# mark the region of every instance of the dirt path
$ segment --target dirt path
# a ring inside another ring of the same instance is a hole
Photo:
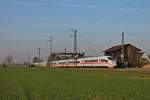
[[[150,64],[146,65],[142,67],[145,68],[150,69]]]

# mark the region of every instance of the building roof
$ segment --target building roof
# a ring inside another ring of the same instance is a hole
[[[118,51],[122,49],[122,45],[118,45],[116,46],[110,47],[110,48],[103,51],[104,52],[113,52]],[[124,45],[125,47],[130,46],[134,47],[140,51],[142,51],[142,50],[136,47],[131,44],[126,44]]]

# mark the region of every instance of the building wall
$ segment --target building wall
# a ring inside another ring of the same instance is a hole
[[[129,66],[134,67],[138,66],[139,60],[139,50],[132,46],[128,46],[127,49],[127,57],[128,55],[127,59],[128,58],[127,62],[129,63]]]
[[[125,54],[124,59],[127,63],[128,61],[129,67],[138,67],[139,63],[140,56],[139,55],[139,50],[133,46],[129,45],[128,45],[123,48],[125,49],[124,54]],[[105,55],[114,56],[112,57],[116,58],[118,64],[120,65],[121,61],[121,57],[122,51],[120,48],[120,50],[111,52],[105,52]]]

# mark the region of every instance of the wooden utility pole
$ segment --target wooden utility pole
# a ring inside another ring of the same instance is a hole
[[[67,48],[65,48],[65,55],[67,52]]]
[[[40,58],[41,48],[38,48],[39,60],[40,63],[41,61],[41,56]]]
[[[121,57],[121,61],[122,65],[123,65],[125,61],[124,57],[125,59],[125,55],[124,44],[124,32],[122,32],[122,44]]]

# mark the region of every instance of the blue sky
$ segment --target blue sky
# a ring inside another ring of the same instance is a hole
[[[150,38],[149,40],[150,32],[149,34],[150,28],[149,29],[150,23],[150,0],[0,0],[0,47],[1,45],[0,52],[0,59],[1,63],[4,60],[5,56],[10,55],[14,56],[15,61],[25,61],[27,58],[27,54],[30,54],[32,58],[32,56],[36,56],[38,52],[36,48],[42,47],[42,56],[45,60],[47,55],[49,46],[46,40],[48,40],[50,35],[52,35],[54,40],[54,51],[64,51],[64,47],[71,51],[73,47],[73,38],[69,37],[72,33],[69,29],[74,28],[78,30],[79,50],[88,52],[89,54],[96,55],[98,54],[101,55],[101,51],[111,46],[120,44],[121,39],[120,39],[122,31],[126,33],[126,43],[132,43],[137,46],[143,49],[147,52],[150,52]]]

